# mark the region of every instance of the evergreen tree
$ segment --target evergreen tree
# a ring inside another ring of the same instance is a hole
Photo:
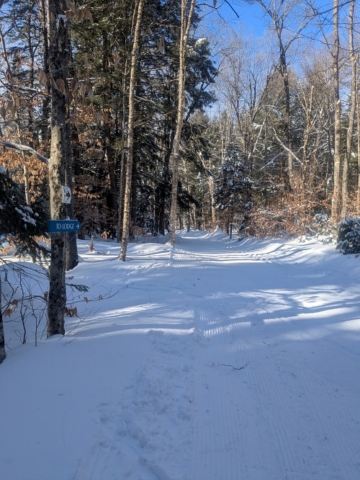
[[[215,206],[228,225],[235,221],[239,222],[239,230],[243,231],[249,218],[249,214],[252,204],[252,188],[253,182],[249,176],[249,170],[243,162],[244,156],[240,149],[233,145],[229,145],[226,155],[225,161],[221,166],[217,177],[215,181]]]
[[[29,253],[34,261],[39,255],[48,253],[47,250],[36,241],[35,237],[45,235],[46,229],[46,214],[42,197],[38,198],[29,205],[27,204],[24,192],[20,185],[11,179],[4,168],[0,166],[0,249],[6,241],[15,246],[17,255]]]

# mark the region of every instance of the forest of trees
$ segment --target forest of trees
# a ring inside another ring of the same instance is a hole
[[[34,258],[46,255],[46,220],[75,219],[81,223],[80,238],[98,235],[119,241],[119,259],[125,262],[128,242],[138,235],[169,235],[170,244],[175,245],[177,228],[237,231],[239,235],[290,237],[316,234],[322,226],[335,231],[341,219],[342,251],[349,252],[347,231],[360,215],[360,138],[359,25],[355,0],[335,0],[331,3],[315,0],[169,0],[0,0],[0,255],[5,254],[10,242],[23,254],[26,249]],[[46,300],[48,336],[64,333],[64,313],[66,306],[65,272],[78,265],[76,235],[54,232],[50,235],[49,290]],[[229,12],[245,21],[250,6],[263,26],[262,37],[229,22]],[[0,278],[0,364],[6,355],[1,309],[1,282]],[[63,200],[63,187],[72,193],[70,204]]]
[[[0,125],[1,165],[9,178],[20,186],[28,204],[42,200],[50,218],[76,218],[82,225],[80,236],[99,234],[121,241],[121,259],[125,261],[127,242],[137,233],[156,235],[169,231],[171,244],[175,243],[175,228],[228,229],[231,224],[245,235],[278,236],[311,234],[314,228],[313,219],[316,214],[327,214],[335,226],[341,218],[360,215],[360,167],[359,32],[355,0],[334,0],[332,4],[300,0],[250,0],[266,29],[262,38],[232,27],[222,19],[223,7],[240,16],[246,2],[211,0],[207,4],[193,0],[0,0],[1,13],[0,34]],[[58,207],[61,184],[70,187],[73,193],[71,204]],[[76,265],[76,253],[67,254],[67,269]]]

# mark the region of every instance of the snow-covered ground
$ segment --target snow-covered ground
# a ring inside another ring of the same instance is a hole
[[[89,292],[72,291],[68,307],[77,307],[79,315],[66,319],[66,335],[40,339],[36,348],[33,344],[34,319],[27,319],[28,338],[26,345],[19,345],[18,305],[13,315],[6,317],[8,356],[0,368],[0,480],[336,480],[360,480],[360,257],[340,255],[332,246],[275,240],[230,240],[222,233],[180,232],[175,250],[166,243],[130,244],[126,264],[117,260],[118,244],[105,242],[96,243],[97,253],[89,253],[84,242],[78,242],[82,263],[68,275],[68,282],[90,286]]]

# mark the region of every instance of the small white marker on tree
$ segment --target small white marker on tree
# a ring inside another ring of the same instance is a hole
[[[62,203],[65,204],[71,204],[71,191],[70,187],[64,186],[62,186]]]

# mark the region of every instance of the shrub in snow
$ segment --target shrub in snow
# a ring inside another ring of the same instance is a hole
[[[349,217],[339,223],[337,244],[337,248],[342,254],[360,253],[360,218],[356,219]]]
[[[310,240],[315,239],[324,244],[336,244],[337,240],[337,230],[336,226],[332,223],[327,214],[320,213],[322,214],[317,214],[313,217],[311,225],[306,225],[307,233],[299,237],[299,242],[303,243]]]
[[[316,214],[313,219],[314,222],[322,229],[326,228],[329,220],[329,218],[327,214]]]
[[[317,231],[315,235],[315,238],[324,244],[335,244],[336,240],[335,229],[327,214],[316,214],[313,219],[313,221],[316,227]]]

